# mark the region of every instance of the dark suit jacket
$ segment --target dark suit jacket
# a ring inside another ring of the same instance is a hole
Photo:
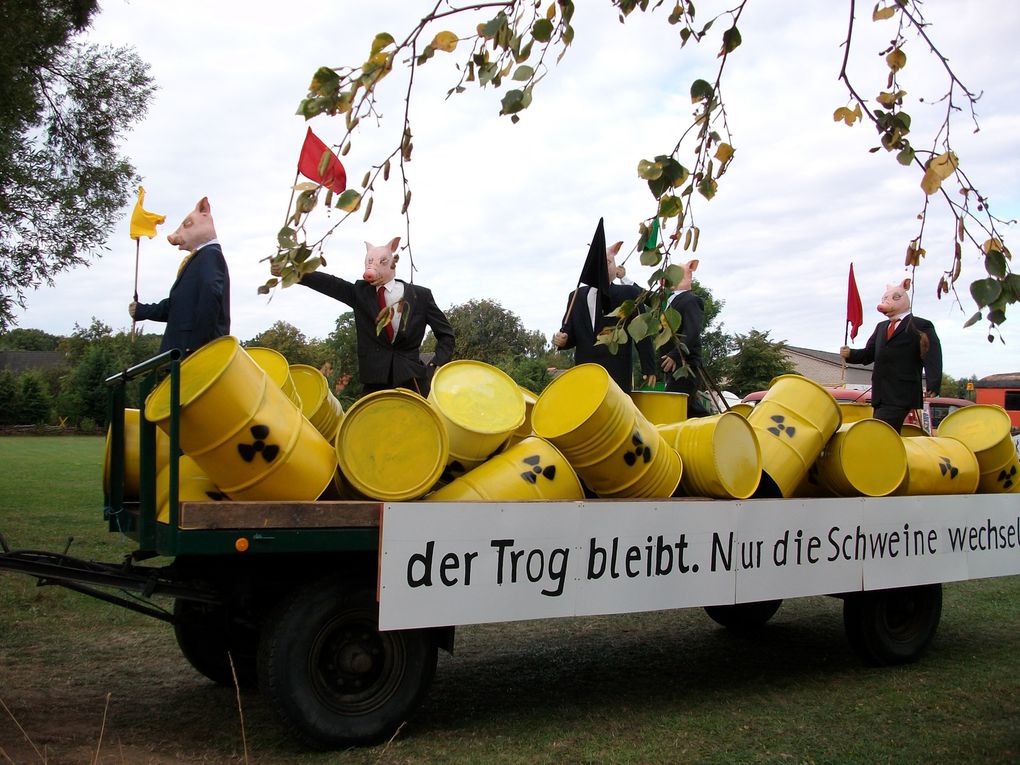
[[[922,369],[928,390],[935,394],[939,393],[942,376],[942,356],[940,344],[932,322],[908,313],[896,328],[891,338],[886,339],[889,320],[879,322],[864,349],[852,349],[847,360],[851,364],[873,364],[871,402],[873,406],[887,405],[910,409],[923,406]],[[927,353],[922,360],[920,341],[922,335],[927,336],[929,345]]]
[[[686,393],[689,397],[688,408],[690,416],[704,416],[708,414],[697,402],[694,395],[701,387],[698,372],[702,365],[702,347],[701,336],[704,324],[704,300],[690,289],[677,294],[671,299],[669,307],[681,314],[681,322],[678,334],[688,350],[684,353],[674,345],[666,355],[676,363],[678,368],[686,361],[690,372],[681,378],[674,378],[671,373],[666,376],[666,391]]]
[[[178,347],[186,356],[213,339],[230,333],[230,285],[228,268],[220,246],[215,243],[201,248],[192,255],[172,286],[168,297],[158,303],[137,305],[134,319],[165,322],[166,326],[160,347],[160,352]]]
[[[376,333],[376,318],[379,312],[375,288],[369,283],[360,279],[353,283],[323,272],[314,272],[303,276],[301,284],[344,303],[354,309],[360,382],[365,385],[378,386],[401,386],[415,379],[424,382],[423,391],[428,391],[429,375],[419,356],[426,329],[431,328],[436,338],[435,365],[439,366],[451,361],[454,349],[454,332],[446,317],[438,307],[429,289],[404,282],[404,303],[399,327],[391,344],[385,332]]]
[[[575,348],[575,364],[596,363],[604,367],[623,390],[628,393],[632,390],[632,342],[622,345],[616,354],[612,354],[606,345],[595,345],[595,338],[604,326],[613,324],[615,319],[605,319],[602,315],[597,316],[594,330],[588,304],[588,294],[591,288],[583,285],[577,292],[577,298],[562,330],[567,334],[567,342],[563,349]],[[636,285],[610,284],[609,290],[611,310],[620,306],[625,300],[638,298],[642,290]],[[656,374],[658,370],[654,361],[651,338],[647,338],[638,343],[639,362],[643,374]]]

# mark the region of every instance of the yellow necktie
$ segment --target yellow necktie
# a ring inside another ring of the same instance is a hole
[[[194,254],[194,251],[188,253],[182,260],[179,266],[177,273],[177,278],[179,278],[184,269],[191,258]]]

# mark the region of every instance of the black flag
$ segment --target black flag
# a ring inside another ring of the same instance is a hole
[[[602,315],[608,314],[611,309],[609,290],[610,280],[608,269],[604,221],[600,218],[585,261],[579,280],[579,285],[583,284],[598,290],[599,301]]]

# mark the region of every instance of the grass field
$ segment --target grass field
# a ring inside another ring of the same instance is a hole
[[[332,763],[823,763],[842,764],[1020,763],[1020,577],[946,584],[942,624],[929,652],[915,665],[881,669],[865,667],[851,651],[842,630],[841,602],[830,597],[788,600],[766,628],[741,637],[718,627],[699,609],[594,618],[551,620],[458,628],[456,655],[441,654],[437,676],[423,707],[387,745],[330,753],[308,752],[286,737],[257,692],[236,692],[212,685],[183,661],[169,625],[56,587],[38,588],[30,577],[0,571],[0,763]],[[0,530],[15,548],[62,550],[72,535],[71,555],[116,562],[132,549],[131,542],[107,531],[101,515],[102,439],[82,437],[0,437]]]

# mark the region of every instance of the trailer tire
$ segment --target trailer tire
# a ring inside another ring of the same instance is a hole
[[[708,606],[704,607],[705,613],[717,623],[722,626],[735,631],[747,631],[759,628],[768,622],[781,607],[782,599],[765,601],[724,605]]]
[[[935,584],[853,593],[845,595],[843,611],[845,631],[852,648],[868,664],[879,666],[909,663],[917,660],[929,646],[936,632],[940,620],[942,607],[942,585]]]
[[[266,623],[259,649],[259,685],[269,704],[297,736],[311,746],[324,749],[356,744],[374,743],[388,739],[420,704],[434,676],[438,650],[429,630],[378,631],[378,609],[373,588],[348,586],[334,580],[327,580],[303,588],[279,607]]]
[[[257,657],[258,629],[232,619],[225,607],[181,599],[176,599],[174,606],[174,632],[178,645],[187,661],[200,673],[217,684],[228,687],[234,687],[234,675],[231,669],[231,658],[237,675],[237,685],[242,688],[254,688],[257,684]]]

